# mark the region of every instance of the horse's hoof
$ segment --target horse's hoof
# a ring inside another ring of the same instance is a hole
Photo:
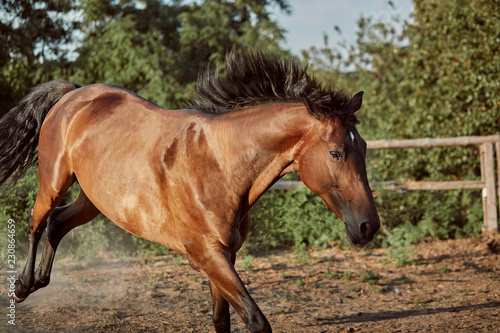
[[[27,297],[21,298],[23,297],[18,297],[13,293],[10,298],[13,299],[16,303],[20,303],[24,301],[26,298]]]

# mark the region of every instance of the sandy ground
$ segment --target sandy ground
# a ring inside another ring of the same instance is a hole
[[[473,239],[442,241],[420,244],[411,252],[413,264],[396,267],[395,258],[382,249],[372,250],[357,248],[350,250],[331,249],[301,253],[278,251],[263,256],[239,260],[236,265],[248,289],[267,317],[276,332],[500,332],[500,233],[492,232]],[[107,254],[98,264],[88,265],[68,260],[56,260],[52,280],[49,286],[36,292],[24,302],[16,305],[16,326],[8,325],[5,313],[7,302],[6,283],[2,284],[2,320],[0,331],[19,332],[212,332],[210,295],[207,280],[190,267],[185,258],[174,255],[162,257],[120,258]],[[242,321],[233,311],[232,332],[247,332]]]

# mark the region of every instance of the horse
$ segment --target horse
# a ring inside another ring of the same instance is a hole
[[[110,84],[79,85],[68,81],[52,81],[38,85],[0,120],[0,184],[9,186],[20,178],[28,168],[38,162],[39,188],[28,226],[28,253],[25,266],[15,283],[15,301],[21,302],[38,289],[48,285],[57,245],[69,231],[92,220],[100,213],[130,233],[161,244],[186,255],[191,266],[209,279],[213,310],[213,321],[216,332],[230,332],[229,304],[235,309],[250,332],[271,332],[271,326],[245,287],[234,267],[237,252],[244,242],[250,227],[249,210],[264,192],[287,173],[298,172],[304,184],[320,196],[326,205],[343,221],[348,238],[355,244],[364,244],[372,240],[381,225],[366,174],[366,143],[355,128],[359,121],[354,113],[361,108],[363,91],[351,96],[343,90],[324,85],[307,72],[307,67],[296,61],[267,56],[262,52],[232,50],[225,57],[225,75],[211,68],[200,72],[196,94],[183,110],[166,110],[130,91]],[[59,206],[69,187],[76,181],[81,189],[76,201],[64,206]],[[37,244],[48,223],[48,236],[39,265],[35,272]]]

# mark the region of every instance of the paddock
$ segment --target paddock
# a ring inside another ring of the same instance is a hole
[[[331,249],[301,253],[279,251],[252,258],[240,258],[235,264],[246,286],[272,324],[276,332],[494,332],[500,324],[500,235],[496,232],[487,232],[474,239],[440,241],[420,244],[411,253],[415,260],[414,264],[396,268],[394,264],[395,257],[383,249],[369,250],[354,248],[349,250]],[[176,255],[127,259],[107,255],[102,257],[97,264],[87,265],[66,259],[58,261],[53,273],[51,285],[30,296],[30,301],[16,304],[16,332],[213,332],[208,284],[202,275],[191,269],[185,258]],[[232,316],[233,332],[247,332],[239,316]]]

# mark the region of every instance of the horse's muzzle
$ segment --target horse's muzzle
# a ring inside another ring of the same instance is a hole
[[[363,245],[371,241],[376,233],[380,228],[380,221],[378,218],[371,221],[366,221],[359,224],[355,223],[350,224],[349,222],[344,222],[345,226],[346,233],[349,238],[353,244]]]

